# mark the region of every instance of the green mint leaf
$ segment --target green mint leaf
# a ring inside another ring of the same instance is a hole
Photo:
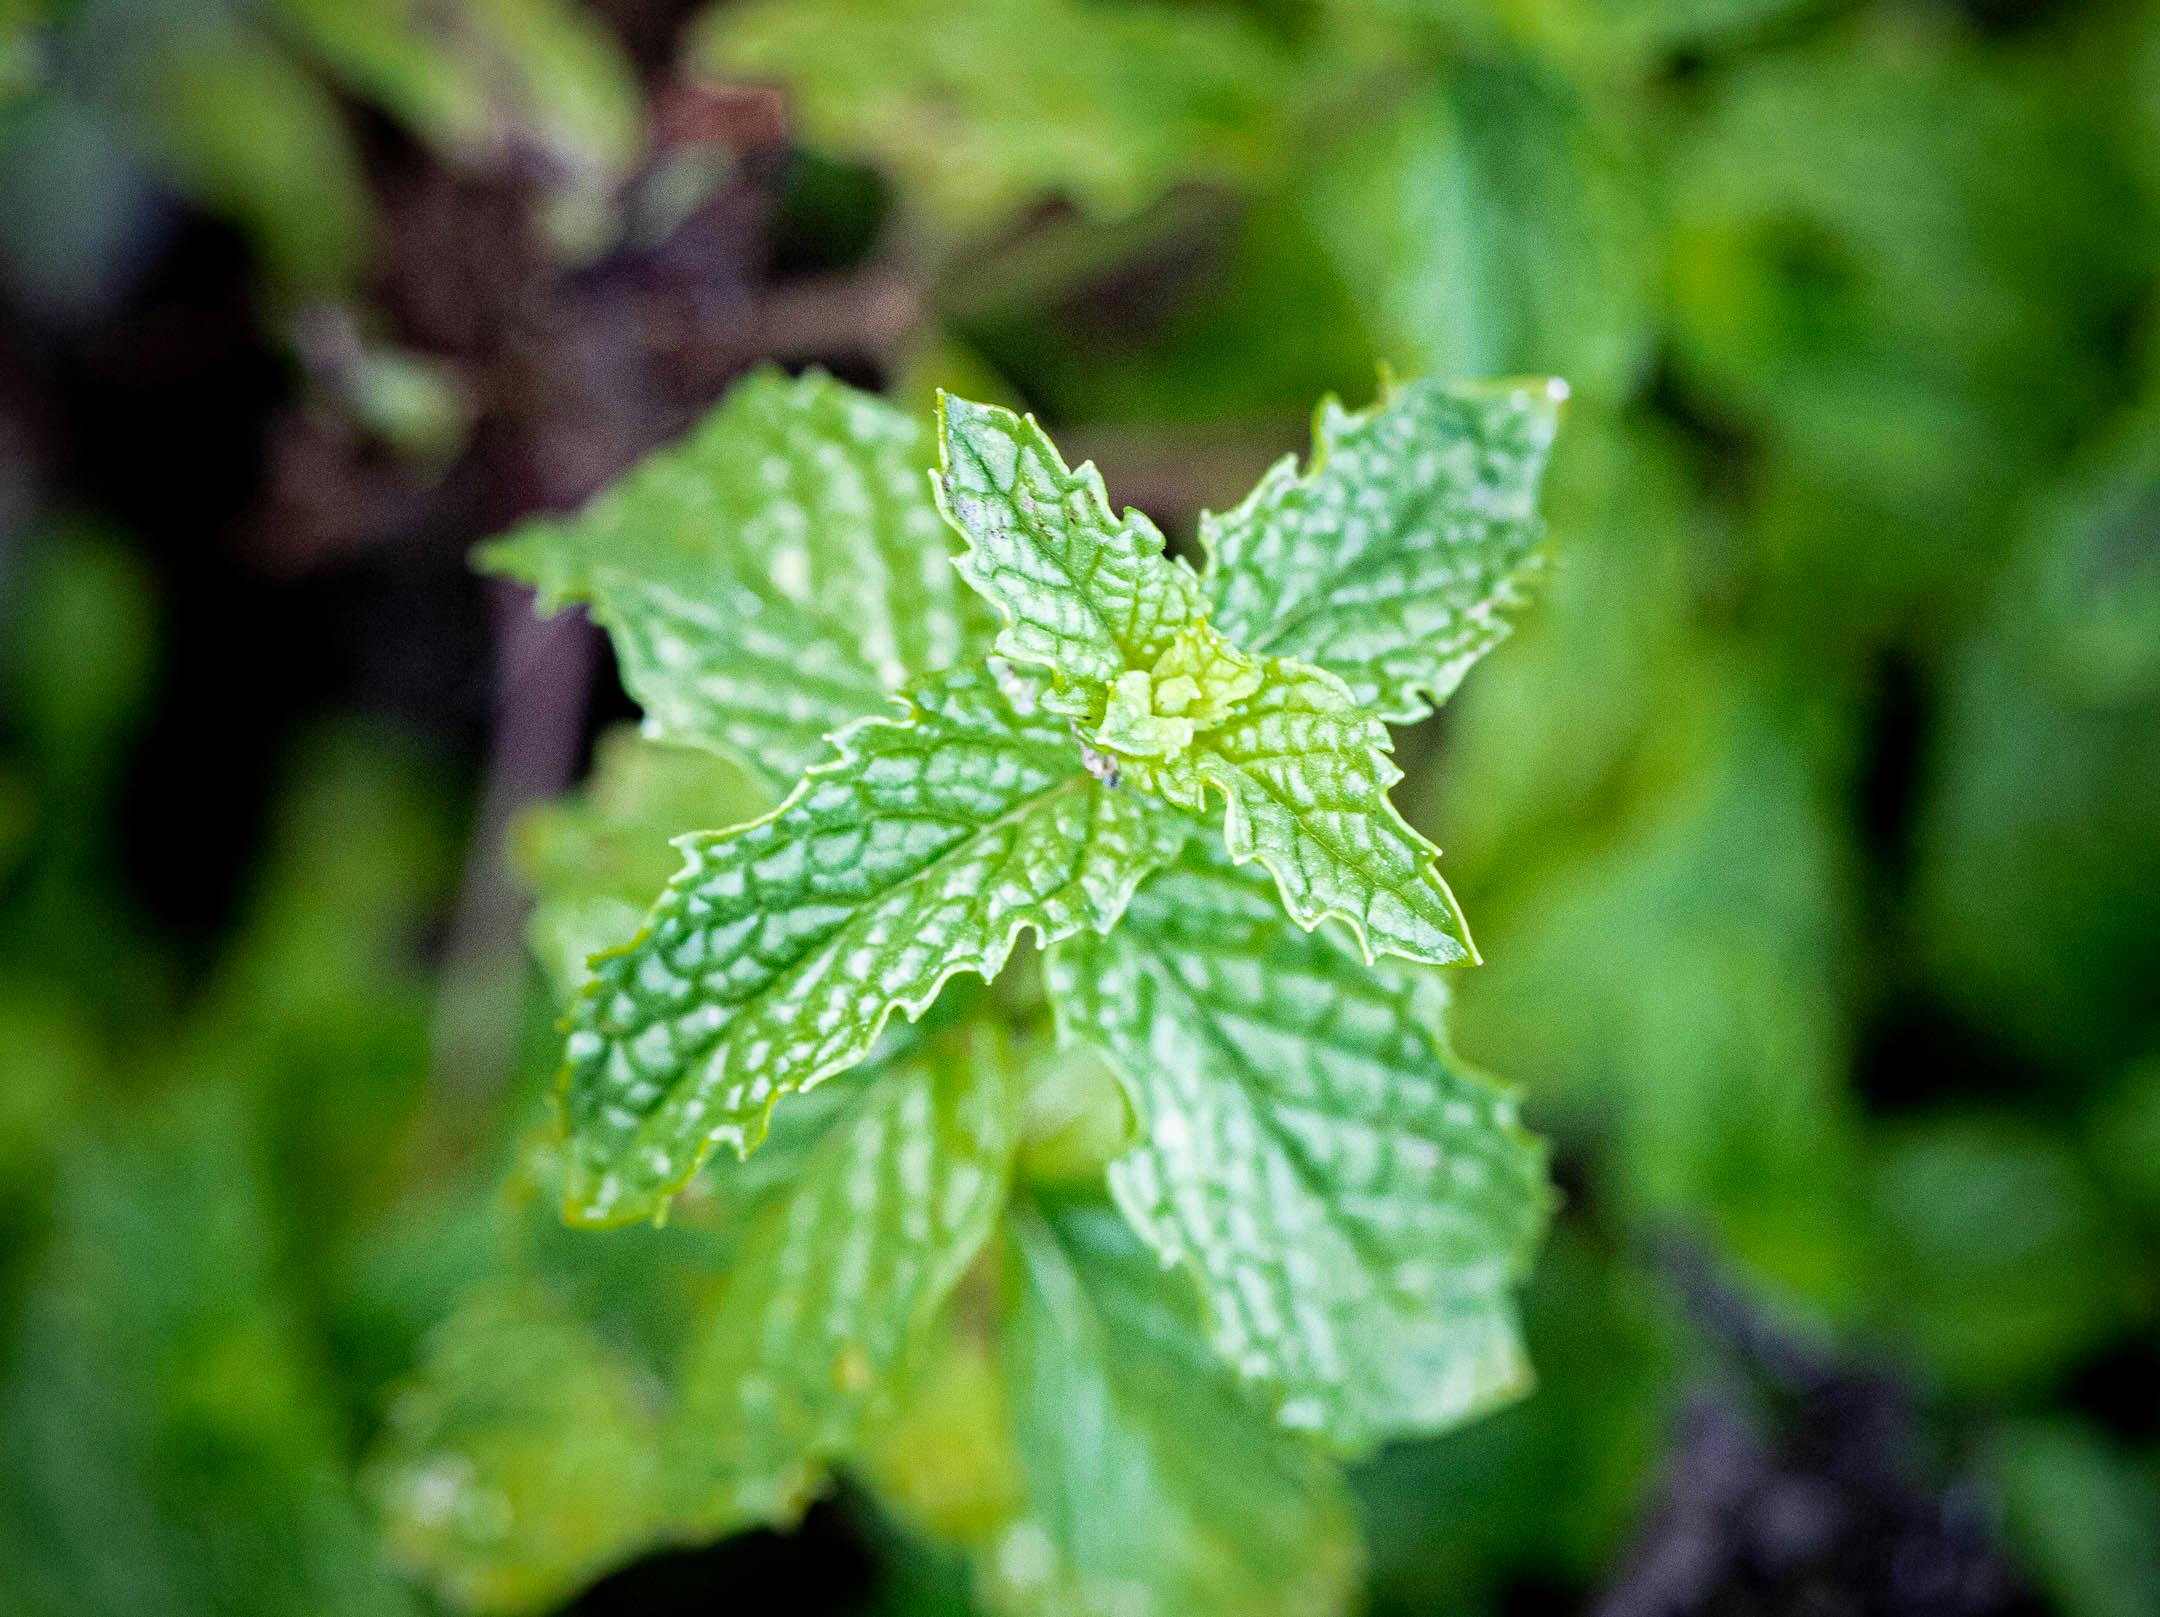
[[[1375,347],[1422,375],[1455,377],[1563,374],[1588,397],[1618,402],[1641,387],[1659,334],[1661,244],[1650,236],[1627,128],[1580,81],[1514,53],[1476,52],[1460,56],[1332,140],[1304,176],[1295,204]]]
[[[1033,419],[947,397],[942,404],[940,503],[970,546],[958,569],[996,605],[1007,623],[996,644],[1005,656],[1050,669],[1057,686],[1051,705],[1082,720],[1095,771],[1198,813],[1210,787],[1227,800],[1227,841],[1239,861],[1258,857],[1277,878],[1286,905],[1303,926],[1334,914],[1349,920],[1370,949],[1439,964],[1475,958],[1461,916],[1433,864],[1438,852],[1403,821],[1385,795],[1398,778],[1385,729],[1334,675],[1292,660],[1260,660],[1208,622],[1196,579],[1182,564],[1165,559],[1161,534],[1136,511],[1114,520],[1092,467],[1071,472]]]
[[[1005,657],[1051,670],[1061,693],[1083,693],[1155,663],[1183,627],[1204,613],[1199,581],[1183,563],[1166,559],[1163,535],[1135,509],[1114,517],[1100,475],[1090,463],[1070,470],[1034,418],[941,394],[939,504],[968,545],[957,569],[997,610],[1004,623],[995,645]]]
[[[1180,1290],[1110,1208],[1080,1204],[1015,1216],[1006,1347],[1008,1385],[1025,1508],[987,1555],[989,1581],[1001,1607],[1026,1614],[1118,1612],[1133,1617],[1331,1617],[1349,1606],[1360,1562],[1351,1506],[1339,1469],[1247,1401],[1211,1349]]]
[[[1450,695],[1468,668],[1505,635],[1543,532],[1535,501],[1566,390],[1556,382],[1454,388],[1423,381],[1387,386],[1375,406],[1352,414],[1330,399],[1318,413],[1311,463],[1304,473],[1286,456],[1230,514],[1203,514],[1199,532],[1211,560],[1205,577],[1216,626],[1248,651],[1309,662],[1343,678],[1357,702],[1391,723],[1417,720]]]
[[[1091,737],[1118,765],[1118,777],[1193,813],[1203,810],[1210,789],[1226,801],[1225,840],[1231,857],[1240,864],[1257,859],[1273,876],[1288,914],[1308,930],[1330,916],[1347,921],[1368,956],[1383,953],[1438,965],[1476,959],[1465,923],[1435,864],[1439,851],[1405,822],[1386,794],[1402,773],[1392,762],[1389,733],[1332,674],[1296,662],[1244,660],[1248,674],[1215,676],[1217,688],[1246,693],[1229,701],[1229,716],[1195,735],[1189,748],[1160,757],[1120,750],[1137,720],[1099,727]]]
[[[808,145],[889,169],[909,200],[951,227],[985,226],[1043,196],[1060,195],[1094,216],[1128,216],[1183,180],[1233,182],[1273,164],[1285,149],[1281,106],[1292,90],[1286,54],[1246,18],[1224,9],[1076,0],[756,0],[712,9],[690,38],[690,62],[715,78],[780,82]]]
[[[769,810],[773,798],[738,766],[707,751],[647,741],[626,725],[600,738],[588,784],[578,796],[529,809],[512,828],[512,858],[537,895],[528,931],[534,951],[565,1000],[587,980],[587,962],[596,952],[623,944],[637,932],[655,894],[682,863],[672,840],[687,827],[738,824]]]
[[[1003,1381],[996,1361],[993,1311],[977,1304],[976,1277],[990,1278],[987,1266],[978,1266],[961,1285],[961,1299],[939,1317],[923,1350],[920,1370],[906,1379],[897,1408],[870,1433],[849,1466],[850,1476],[875,1498],[881,1511],[916,1535],[953,1544],[982,1544],[1014,1517],[1019,1505],[1019,1484]]]
[[[987,666],[950,670],[911,689],[905,718],[865,720],[840,735],[837,757],[811,771],[779,810],[748,826],[681,839],[688,864],[669,884],[636,941],[593,962],[594,979],[572,1009],[564,1092],[571,1147],[566,1176],[567,1212],[581,1222],[617,1222],[653,1214],[693,1172],[710,1144],[726,1142],[745,1154],[758,1144],[779,1098],[863,1060],[894,1010],[917,1016],[954,973],[996,974],[1023,928],[1045,942],[1113,923],[1140,877],[1166,854],[1163,814],[1146,800],[1093,781],[1065,724],[1040,709],[1041,682]]]
[[[374,102],[455,161],[498,152],[516,143],[546,153],[557,169],[557,187],[627,171],[637,159],[644,122],[637,76],[615,32],[589,10],[566,0],[448,0],[388,0],[356,7],[333,0],[271,0],[270,10],[304,40],[326,70],[359,97]]]
[[[368,1469],[393,1557],[437,1587],[460,1609],[488,1612],[543,1610],[665,1529],[667,1508],[660,1429],[650,1389],[629,1361],[530,1285],[499,1286],[468,1301],[432,1334],[421,1368],[391,1403],[385,1434]]]
[[[1146,881],[1112,934],[1070,939],[1050,952],[1046,974],[1061,1026],[1109,1056],[1141,1117],[1140,1142],[1109,1168],[1119,1206],[1163,1261],[1183,1264],[1199,1279],[1214,1346],[1244,1377],[1268,1390],[1285,1422],[1347,1447],[1451,1426],[1521,1394],[1530,1383],[1511,1296],[1542,1230],[1548,1205],[1542,1149],[1519,1128],[1513,1097],[1464,1068],[1440,1034],[1438,980],[1415,968],[1365,965],[1342,932],[1289,926],[1260,874],[1234,865],[1207,838],[1194,836],[1178,861]]]
[[[701,1526],[716,1529],[793,1518],[820,1484],[826,1464],[849,1453],[869,1429],[892,1412],[905,1376],[916,1367],[938,1311],[994,1227],[1004,1204],[1015,1139],[1013,1095],[994,1039],[947,1034],[852,1089],[852,1103],[800,1165],[786,1194],[764,1210],[743,1238],[742,1255],[720,1286],[688,1354],[676,1438]],[[724,1164],[719,1177],[749,1164]]]
[[[991,619],[951,567],[951,543],[929,492],[931,445],[924,425],[884,402],[816,373],[794,379],[769,371],[746,379],[685,439],[648,457],[575,516],[536,522],[482,549],[479,565],[537,587],[545,611],[583,601],[613,638],[624,681],[654,736],[727,752],[783,788],[824,753],[824,738],[856,719],[882,711],[889,691],[987,646]]]

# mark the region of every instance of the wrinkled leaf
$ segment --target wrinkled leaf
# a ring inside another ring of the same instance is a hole
[[[954,1036],[932,1042],[864,1085],[744,1238],[738,1258],[714,1293],[688,1354],[675,1438],[697,1516],[707,1527],[790,1519],[819,1485],[824,1464],[845,1456],[893,1407],[906,1377],[918,1367],[934,1318],[1002,1213],[1014,1141],[1013,1096],[995,1040]],[[721,1163],[712,1171],[723,1177],[747,1164]]]
[[[653,897],[682,862],[672,840],[690,828],[728,826],[748,821],[771,806],[771,796],[739,767],[706,751],[646,741],[627,728],[605,734],[597,746],[589,782],[579,797],[535,808],[513,828],[514,851],[521,873],[537,894],[528,937],[560,994],[566,999],[586,980],[586,961],[597,952],[623,944],[637,932]]]
[[[906,718],[867,720],[843,734],[836,758],[812,771],[780,810],[744,828],[683,838],[686,860],[633,943],[593,962],[594,978],[573,1008],[564,1095],[572,1142],[566,1196],[573,1217],[609,1223],[655,1213],[715,1143],[754,1149],[779,1098],[863,1060],[895,1010],[916,1017],[956,972],[995,975],[1024,928],[1048,942],[1084,927],[1108,928],[1159,853],[1161,810],[1090,779],[1067,728],[1037,709],[1022,714],[988,668],[953,671],[912,688]],[[1031,702],[1035,688],[1013,679],[1012,697]]]
[[[1277,464],[1247,499],[1228,515],[1202,514],[1200,533],[1211,559],[1205,579],[1217,627],[1248,651],[1302,660],[1342,677],[1356,700],[1390,722],[1412,722],[1446,699],[1472,664],[1504,636],[1543,531],[1536,509],[1538,488],[1566,389],[1558,383],[1460,389],[1415,382],[1387,388],[1375,406],[1352,414],[1330,399],[1319,410],[1311,462],[1302,474],[1292,457]]]
[[[1440,965],[1476,959],[1465,922],[1436,866],[1439,850],[1405,822],[1387,795],[1400,776],[1385,726],[1364,712],[1335,677],[1293,662],[1270,662],[1265,682],[1234,718],[1202,737],[1193,752],[1194,774],[1226,801],[1225,842],[1234,860],[1258,860],[1274,878],[1290,917],[1307,929],[1332,916],[1347,921],[1368,954],[1384,953]],[[1197,809],[1199,794],[1170,790],[1170,800]]]
[[[1129,508],[1121,519],[1113,514],[1099,473],[1090,464],[1071,471],[1033,418],[943,395],[940,401],[940,505],[968,545],[958,569],[997,610],[1004,623],[995,643],[1002,655],[1051,671],[1059,689],[1107,685],[1129,670],[1146,668],[1164,653],[1179,630],[1204,612],[1198,582],[1184,563],[1165,559],[1163,536],[1143,514]]]
[[[482,549],[480,564],[537,587],[543,611],[584,601],[614,639],[626,687],[644,710],[649,734],[724,751],[782,788],[822,755],[825,736],[883,708],[888,694],[911,678],[945,668],[987,640],[987,615],[951,567],[952,546],[929,493],[931,445],[922,424],[881,401],[815,373],[793,380],[765,371],[738,385],[686,439],[649,457],[574,517],[542,520]]]
[[[1529,1384],[1511,1297],[1542,1226],[1548,1199],[1541,1149],[1519,1128],[1513,1097],[1465,1068],[1442,1040],[1436,981],[1407,967],[1367,967],[1341,931],[1303,932],[1286,923],[1265,882],[1196,837],[1178,862],[1147,881],[1111,935],[1069,939],[1050,955],[1050,987],[1065,1031],[1096,1042],[1112,1057],[1142,1121],[1140,1144],[1112,1164],[1109,1180],[1120,1206],[1156,1252],[1199,1277],[1215,1348],[1275,1401],[1282,1419],[1345,1446],[1452,1425],[1520,1395]]]
[[[1400,774],[1390,760],[1387,732],[1335,676],[1292,660],[1260,661],[1207,623],[1198,581],[1182,563],[1165,560],[1160,532],[1135,511],[1114,520],[1092,467],[1072,474],[1033,419],[948,398],[943,409],[944,509],[971,546],[960,570],[997,605],[1007,624],[997,645],[1008,656],[1052,670],[1057,707],[1078,717],[1092,749],[1090,769],[1199,813],[1211,789],[1226,801],[1226,840],[1237,861],[1259,858],[1276,878],[1290,914],[1308,928],[1329,914],[1347,918],[1370,949],[1441,964],[1473,957],[1461,916],[1433,864],[1438,852],[1403,821],[1386,796]]]

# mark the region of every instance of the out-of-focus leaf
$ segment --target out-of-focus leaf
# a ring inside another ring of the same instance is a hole
[[[2160,686],[2139,665],[2152,654],[2143,617],[2160,539],[2160,441],[2141,428],[2121,450],[2047,507],[2015,565],[2001,573],[1987,617],[1955,655],[1922,780],[1916,890],[1922,957],[1944,997],[2046,1068],[2107,1071],[2142,1055],[2160,1036],[2160,867],[2153,806],[2160,798]]]
[[[1598,1578],[1641,1515],[1667,1429],[1676,1370],[1673,1321],[1660,1316],[1656,1290],[1639,1272],[1610,1260],[1563,1223],[1543,1251],[1524,1288],[1524,1331],[1538,1380],[1533,1397],[1438,1439],[1391,1446],[1353,1472],[1373,1551],[1372,1587],[1377,1610],[1429,1613],[1490,1610],[1508,1583],[1525,1578],[1545,1584]]]
[[[40,31],[47,21],[45,0],[0,0],[0,112],[6,111],[12,100],[36,84],[42,75],[44,52]]]
[[[929,1042],[878,1074],[800,1165],[787,1190],[749,1230],[689,1349],[673,1441],[696,1518],[715,1526],[790,1519],[808,1502],[828,1463],[846,1456],[896,1406],[898,1390],[918,1367],[936,1315],[994,1227],[1004,1204],[1014,1142],[1012,1084],[994,1039],[953,1036]]]
[[[2089,1116],[2087,1133],[2090,1150],[2115,1189],[2160,1225],[2160,1052],[2155,1052],[2126,1071],[2109,1090],[2102,1094]]]
[[[95,788],[143,714],[159,638],[151,586],[135,557],[113,537],[82,523],[54,522],[24,538],[18,555],[6,558],[0,622],[0,699],[44,772],[70,791]]]
[[[635,76],[611,30],[591,10],[565,0],[271,0],[278,14],[342,80],[454,156],[496,162],[522,145],[536,147],[566,169],[606,174],[624,170],[636,156],[643,121]]]
[[[1195,837],[1181,861],[1150,878],[1110,935],[1069,940],[1050,955],[1049,984],[1065,1032],[1100,1043],[1121,1073],[1142,1124],[1139,1142],[1109,1169],[1118,1204],[1162,1259],[1180,1262],[1200,1281],[1212,1342],[1230,1365],[1265,1391],[1284,1421],[1347,1448],[1457,1424],[1521,1395],[1529,1382],[1512,1300],[1548,1208],[1542,1151],[1516,1124],[1513,1097],[1465,1069],[1442,1042],[1438,982],[1392,963],[1371,968],[1341,931],[1302,932],[1284,918],[1265,881]]]
[[[1226,515],[1203,514],[1199,534],[1210,558],[1205,580],[1216,626],[1245,650],[1312,663],[1342,677],[1358,701],[1392,724],[1420,719],[1451,694],[1471,665],[1503,637],[1542,532],[1536,496],[1566,391],[1554,385],[1454,387],[1416,382],[1384,386],[1379,402],[1353,415],[1330,398],[1319,409],[1311,458],[1302,472],[1292,457],[1277,463],[1243,503]]]
[[[70,1124],[93,1110],[107,1079],[105,1055],[81,1010],[57,995],[21,989],[0,989],[0,1351],[4,1348],[15,1300],[18,1263],[30,1252],[48,1214],[49,1197]]]
[[[1577,410],[1558,445],[1543,497],[1554,542],[1532,606],[1501,657],[1489,661],[1449,708],[1450,740],[1441,767],[1423,781],[1433,822],[1450,829],[1452,882],[1469,895],[1506,889],[1556,853],[1556,844],[1628,807],[1627,781],[1673,711],[1673,692],[1685,686],[1704,645],[1693,624],[1697,583],[1690,566],[1694,511],[1682,461],[1670,438]]]
[[[1739,686],[1667,709],[1667,730],[1638,764],[1650,786],[1616,829],[1563,845],[1546,864],[1489,891],[1482,906],[1492,959],[1462,985],[1457,1018],[1460,1041],[1527,1085],[1533,1121],[1602,1132],[1610,1146],[1599,1173],[1633,1214],[1700,1217],[1754,1273],[1823,1300],[1850,1281],[1851,1143],[1844,1091],[1847,1033],[1841,962],[1846,937],[1845,850],[1807,736],[1806,708],[1713,661],[1700,677]]]
[[[283,1277],[287,1272],[245,1108],[229,1085],[177,1095],[122,1129],[104,1129],[71,1152],[56,1205],[55,1228],[0,1372],[0,1598],[27,1617],[193,1617],[207,1611],[274,1617],[305,1610],[333,1617],[412,1617],[412,1598],[380,1561],[352,1491],[338,1410]]]
[[[672,839],[692,829],[743,824],[771,806],[771,794],[738,766],[710,752],[649,742],[623,727],[599,739],[588,785],[578,797],[528,811],[513,832],[517,864],[538,895],[530,925],[531,943],[560,995],[567,1000],[587,979],[586,962],[599,951],[624,944],[636,933],[655,895],[682,863]]]
[[[1878,1247],[1870,1271],[1881,1328],[1921,1354],[1938,1375],[1965,1387],[1994,1391],[2031,1385],[2060,1369],[2125,1321],[2133,1266],[2130,1248],[2090,1171],[2067,1144],[2036,1127],[2009,1119],[1968,1113],[1897,1126],[1877,1140],[1870,1171],[1869,1210]]]
[[[2010,591],[2030,591],[2038,677],[2059,686],[2065,694],[2097,706],[2141,705],[2148,714],[2160,709],[2160,403],[2139,410],[2093,463],[2083,469],[2044,509],[2026,566],[2005,580]]]
[[[2111,323],[2135,296],[2150,232],[2132,185],[2097,134],[2083,98],[2063,88],[2045,60],[1948,46],[1891,14],[1870,14],[1793,51],[1762,54],[1716,85],[1683,139],[1670,177],[1677,353],[1683,375],[1766,437],[1797,482],[1854,508],[1851,524],[1816,535],[1802,522],[1801,587],[1824,591],[1827,618],[1852,617],[1844,568],[1861,568],[1873,591],[1910,603],[1965,585],[2012,505],[2016,485],[2063,448],[2107,395]]]
[[[6,885],[0,896],[0,976],[120,1013],[132,1025],[148,1022],[168,1001],[165,967],[113,856],[128,750],[147,711],[160,627],[148,580],[116,536],[63,516],[34,524],[0,560],[0,742],[13,789],[0,789],[0,851]]]
[[[397,1559],[466,1610],[508,1612],[542,1609],[664,1528],[668,1499],[661,1463],[659,1392],[604,1341],[532,1288],[505,1284],[469,1301],[433,1334],[420,1369],[391,1404],[385,1438],[371,1465],[371,1483],[383,1509],[389,1548]]]
[[[1105,1167],[1136,1141],[1138,1123],[1122,1083],[1095,1047],[1070,1039],[1056,1039],[1045,1033],[1026,1048],[1020,1058],[1024,1095],[1016,1176],[1027,1184],[1071,1188],[1099,1184]]]
[[[1336,1468],[1245,1401],[1215,1356],[1183,1296],[1111,1209],[1068,1205],[1018,1219],[1013,1228],[1007,1359],[1025,1509],[986,1554],[985,1576],[996,1607],[1016,1614],[1119,1613],[1124,1617],[1316,1617],[1346,1610],[1359,1559],[1350,1503]]]
[[[1414,94],[1383,116],[1359,119],[1356,133],[1321,152],[1306,194],[1310,217],[1359,305],[1383,358],[1436,378],[1553,374],[1595,400],[1629,393],[1647,358],[1650,340],[1651,249],[1636,188],[1608,133],[1566,87],[1523,65],[1473,61],[1448,70],[1435,88]]]
[[[442,782],[424,750],[392,733],[357,724],[301,737],[293,746],[282,793],[233,938],[186,1015],[166,1040],[173,1063],[187,1081],[243,1084],[252,1098],[255,1124],[272,1143],[278,1193],[291,1197],[292,1217],[319,1249],[367,1230],[369,1217],[397,1199],[409,1161],[400,1145],[426,1101],[436,975],[422,955],[426,929],[451,901],[456,820]]]
[[[1802,9],[1807,0],[1529,0],[1517,5],[1495,0],[1341,0],[1346,3],[1476,23],[1503,30],[1578,67],[1615,72],[1644,72],[1673,51],[1725,49],[1774,20]]]
[[[141,112],[155,167],[207,209],[235,220],[254,239],[274,282],[289,295],[337,295],[359,274],[369,245],[370,213],[358,154],[329,92],[266,35],[207,8],[201,25],[177,25],[141,54],[146,77]]]
[[[1282,450],[1294,447],[1313,400],[1331,392],[1350,397],[1369,386],[1377,351],[1362,312],[1303,210],[1272,194],[1237,212],[1188,271],[1139,299],[1102,295],[1083,281],[1046,310],[1032,298],[965,317],[966,334],[1005,375],[1026,378],[1028,397],[1048,419],[1128,423],[1142,443],[1159,427],[1191,445],[1180,472],[1196,479],[1194,501],[1228,503]],[[954,387],[974,398],[999,396]]]
[[[887,1509],[915,1529],[951,1543],[983,1542],[1013,1517],[1020,1505],[1020,1484],[1004,1385],[989,1344],[979,1332],[960,1328],[949,1320],[926,1353],[924,1369],[902,1389],[899,1407],[869,1440],[854,1467]]]
[[[566,1200],[574,1217],[606,1223],[655,1214],[717,1142],[754,1150],[778,1101],[864,1059],[895,1011],[918,1017],[955,974],[996,975],[1024,929],[1047,943],[1081,928],[1111,926],[1138,881],[1167,851],[1161,810],[1136,794],[1116,792],[1088,776],[1069,728],[1038,705],[1046,684],[977,664],[911,686],[906,718],[869,720],[844,732],[836,758],[813,771],[774,815],[733,831],[688,837],[680,844],[687,860],[630,946],[601,958],[572,1011],[564,1100],[573,1142]]]
[[[814,372],[797,379],[763,371],[738,384],[686,439],[649,457],[574,517],[542,519],[482,549],[480,565],[537,587],[543,611],[585,601],[614,639],[625,682],[656,738],[722,750],[783,790],[826,752],[825,738],[858,719],[886,711],[888,694],[911,678],[941,670],[988,639],[989,615],[950,565],[955,549],[931,499],[928,472],[934,452],[924,425],[880,400]]]
[[[1988,1462],[2009,1539],[2028,1572],[2065,1617],[2143,1617],[2160,1607],[2160,1479],[2098,1432],[2067,1418],[2014,1422],[1995,1436]]]
[[[762,0],[713,9],[697,30],[691,57],[706,73],[778,82],[788,89],[809,142],[831,152],[888,166],[907,190],[938,217],[961,225],[988,223],[1039,197],[1063,196],[1102,216],[1128,215],[1179,181],[1243,179],[1267,167],[1285,145],[1280,112],[1292,84],[1281,54],[1231,7],[1072,0]]]

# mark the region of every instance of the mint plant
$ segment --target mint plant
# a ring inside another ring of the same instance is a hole
[[[1286,457],[1233,512],[1202,517],[1198,571],[1137,511],[1114,512],[1093,467],[1070,468],[1032,418],[946,396],[931,427],[826,377],[761,374],[575,517],[537,523],[485,549],[482,565],[537,586],[547,610],[582,601],[612,637],[650,747],[714,754],[713,819],[734,820],[749,776],[781,799],[767,814],[717,829],[667,822],[681,860],[632,937],[583,961],[560,946],[630,914],[589,859],[558,857],[541,913],[569,998],[559,1171],[567,1220],[602,1227],[679,1215],[714,1272],[685,1332],[677,1387],[651,1432],[650,1518],[609,1546],[789,1519],[844,1464],[908,1519],[968,1544],[999,1609],[1190,1613],[1336,1610],[1358,1561],[1337,1455],[1475,1417],[1528,1386],[1512,1301],[1550,1208],[1543,1156],[1506,1089],[1465,1066],[1446,1041],[1441,968],[1477,958],[1432,846],[1394,807],[1390,726],[1423,717],[1501,636],[1540,555],[1536,495],[1564,392],[1557,384],[1389,383],[1369,410],[1323,404],[1308,465]],[[656,804],[606,781],[619,817],[651,834]],[[686,813],[683,770],[646,770],[670,814]],[[1040,974],[1007,970],[1026,933]]]

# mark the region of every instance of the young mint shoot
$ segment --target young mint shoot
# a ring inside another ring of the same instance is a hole
[[[973,1552],[984,1601],[1004,1611],[1321,1612],[1338,1607],[1359,1559],[1338,1457],[1476,1417],[1528,1388],[1513,1302],[1551,1206],[1543,1156],[1508,1090],[1463,1064],[1447,1042],[1442,968],[1477,958],[1431,843],[1396,810],[1389,726],[1425,717],[1503,635],[1541,558],[1537,495],[1564,388],[1390,381],[1365,411],[1322,405],[1310,460],[1284,459],[1234,511],[1201,517],[1202,568],[1174,557],[1147,516],[1114,510],[1093,466],[1070,467],[1032,417],[945,397],[933,426],[821,375],[749,377],[684,441],[649,458],[576,517],[539,522],[485,549],[482,566],[537,586],[547,609],[582,602],[611,635],[650,746],[712,756],[713,814],[676,823],[615,792],[620,818],[681,855],[634,934],[575,967],[561,1093],[563,1207],[576,1225],[658,1220],[687,1189],[728,1236],[654,1435],[651,1539],[790,1520],[844,1466],[902,1517]],[[562,858],[549,935],[583,938],[573,906],[596,882]],[[924,1460],[936,1432],[966,1430],[966,1465]],[[776,807],[729,824],[760,780]]]

